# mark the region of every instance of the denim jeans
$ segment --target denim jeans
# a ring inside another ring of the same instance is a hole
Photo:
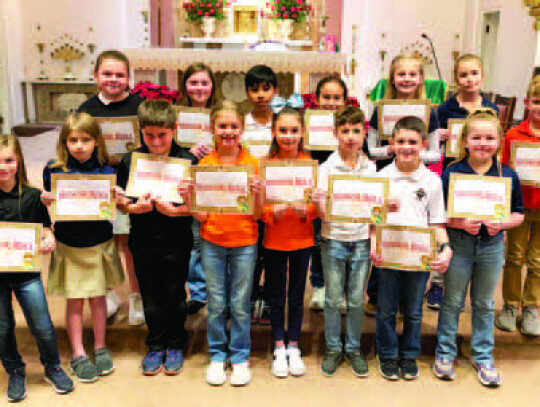
[[[192,225],[193,241],[193,248],[191,252],[188,276],[187,283],[190,295],[190,300],[202,302],[207,302],[207,292],[205,276],[202,264],[200,242],[200,222],[194,218]]]
[[[285,304],[288,296],[288,336],[289,342],[297,342],[300,338],[303,315],[303,307],[307,272],[311,250],[311,247],[292,251],[285,251],[265,249],[264,253],[265,275],[265,291],[270,307],[270,320],[272,328],[272,334],[274,341],[284,340],[285,324]]]
[[[453,254],[449,267],[445,274],[445,291],[441,308],[439,312],[438,329],[438,343],[435,354],[452,360],[456,357],[458,352],[456,340],[460,312],[465,300],[469,283],[472,309],[472,327],[471,350],[472,359],[476,362],[493,362],[494,334],[494,303],[493,298],[502,269],[504,257],[504,241],[501,236],[494,238],[478,238],[461,231],[449,229],[448,233]]]
[[[378,297],[376,323],[376,343],[380,359],[395,359],[399,356],[404,359],[416,360],[420,353],[423,296],[429,276],[429,272],[406,271],[378,268]],[[401,305],[404,316],[402,341],[399,341],[395,330],[397,308]]]
[[[367,285],[366,292],[368,299],[369,304],[377,305],[378,289],[378,267],[372,265]]]
[[[324,278],[322,261],[321,256],[321,228],[322,226],[321,219],[318,218],[313,221],[314,231],[314,246],[311,253],[311,260],[310,275],[309,277],[311,285],[315,288],[324,288]]]
[[[12,293],[14,293],[25,316],[28,325],[36,341],[40,354],[40,360],[46,370],[60,366],[60,361],[55,330],[49,312],[41,278],[38,274],[34,279],[20,283],[0,283],[0,358],[4,367],[9,375],[16,369],[23,369],[25,365],[18,351],[15,334],[15,323],[12,302]]]
[[[360,352],[360,341],[363,323],[364,293],[369,273],[370,259],[370,240],[363,240],[352,242],[345,242],[334,240],[321,239],[321,250],[324,274],[326,284],[324,313],[325,319],[325,336],[327,349],[333,351],[341,351],[340,335],[341,331],[341,316],[339,307],[343,301],[345,290],[347,295],[347,310],[346,319],[345,352]]]
[[[239,247],[226,247],[214,244],[201,238],[201,249],[203,265],[207,282],[208,298],[207,337],[211,361],[226,361],[228,353],[232,365],[248,361],[250,352],[250,298],[252,286],[254,268],[257,257],[257,244]],[[229,343],[227,336],[227,321],[226,306],[230,302],[231,312],[231,334]]]

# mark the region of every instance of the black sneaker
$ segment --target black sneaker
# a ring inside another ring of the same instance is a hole
[[[413,380],[419,377],[419,372],[416,360],[405,359],[401,359],[399,363],[400,373],[402,378],[406,380]]]
[[[27,381],[26,374],[24,369],[15,369],[9,376],[8,384],[7,397],[9,402],[18,402],[23,400],[27,397],[26,386]]]
[[[342,361],[342,355],[341,351],[331,351],[327,350],[324,355],[321,365],[321,371],[323,375],[329,377],[334,375],[339,367]]]
[[[74,384],[71,378],[65,373],[63,369],[59,367],[48,369],[45,370],[45,379],[53,388],[56,393],[61,394],[66,394],[72,392],[74,389]]]
[[[198,313],[206,304],[205,302],[194,300],[189,300],[187,303],[187,314],[189,315],[193,315]]]
[[[261,299],[261,303],[258,320],[260,325],[270,325],[270,308],[267,302]]]
[[[396,360],[392,359],[379,359],[379,372],[381,376],[388,380],[394,381],[398,380],[400,376],[400,372],[398,364]]]
[[[366,377],[369,375],[369,371],[368,366],[361,352],[345,352],[345,357],[351,366],[354,374],[359,377]]]

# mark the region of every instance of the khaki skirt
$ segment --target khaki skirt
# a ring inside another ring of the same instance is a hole
[[[105,295],[106,291],[120,285],[124,280],[124,275],[120,259],[113,239],[94,247],[82,248],[71,247],[59,242],[56,243],[56,250],[52,253],[47,288],[48,294],[63,296],[67,298],[90,298]]]

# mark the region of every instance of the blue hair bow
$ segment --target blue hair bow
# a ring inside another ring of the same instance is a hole
[[[273,97],[272,101],[270,103],[270,108],[274,113],[278,113],[287,106],[297,109],[300,109],[304,107],[304,104],[300,94],[298,93],[293,93],[287,100],[282,97],[277,95]]]

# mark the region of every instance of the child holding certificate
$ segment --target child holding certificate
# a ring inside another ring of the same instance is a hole
[[[251,346],[250,339],[250,298],[253,280],[253,272],[257,256],[257,209],[253,215],[231,214],[223,214],[215,212],[201,212],[193,214],[201,223],[201,251],[208,291],[208,325],[207,334],[210,357],[210,362],[206,371],[206,381],[211,385],[218,386],[224,384],[227,378],[225,370],[228,358],[232,365],[231,386],[243,386],[249,384],[251,377],[249,358]],[[200,164],[220,166],[225,165],[244,165],[250,167],[256,172],[258,163],[242,146],[240,142],[244,126],[244,117],[237,103],[224,100],[213,107],[210,119],[211,128],[215,141],[214,151],[201,160]],[[260,187],[257,178],[251,178],[250,187],[254,197],[254,208],[258,208]],[[230,303],[231,321],[230,341],[227,335],[227,313],[226,308]]]
[[[357,108],[348,105],[337,111],[335,117],[335,134],[338,140],[338,148],[320,168],[318,181],[319,189],[325,192],[315,197],[319,215],[323,220],[322,231],[322,256],[326,283],[325,320],[326,351],[321,366],[321,370],[325,376],[332,376],[337,370],[343,358],[342,346],[340,338],[341,330],[341,317],[339,308],[343,302],[346,292],[346,327],[344,353],[356,376],[363,377],[368,376],[368,366],[360,350],[360,343],[363,321],[364,293],[369,273],[370,264],[369,257],[370,250],[369,233],[369,224],[333,222],[325,219],[326,209],[326,199],[328,192],[328,179],[331,174],[372,176],[376,173],[376,167],[361,150],[365,137],[365,120],[363,112]]]
[[[106,118],[129,117],[136,116],[138,107],[143,101],[142,97],[128,92],[130,66],[128,58],[121,51],[109,50],[101,53],[96,59],[94,75],[94,79],[99,89],[99,93],[89,99],[79,106],[78,111],[87,113],[94,117]],[[128,320],[131,325],[140,325],[144,323],[144,317],[141,298],[137,281],[133,268],[133,259],[127,244],[129,229],[129,217],[118,210],[113,225],[113,232],[119,253],[124,262],[125,267],[129,282],[129,289]],[[112,290],[107,292],[106,298],[108,318],[112,316],[119,310],[120,297]]]
[[[45,377],[57,393],[65,394],[71,392],[74,388],[73,382],[60,367],[60,361],[55,330],[51,320],[40,273],[32,272],[1,272],[0,277],[0,358],[5,369],[9,376],[7,395],[8,401],[17,402],[26,398],[26,372],[25,365],[17,348],[15,334],[15,322],[11,298],[15,294],[40,351],[40,359],[45,369]],[[52,251],[55,245],[54,237],[50,229],[51,223],[47,210],[40,200],[41,191],[29,185],[20,145],[16,137],[9,135],[0,135],[0,208],[0,222],[27,223],[41,224],[44,228],[41,244],[41,252],[46,253]]]
[[[429,262],[429,269],[441,273],[446,270],[452,254],[444,226],[446,219],[441,181],[437,175],[425,167],[421,159],[421,152],[427,144],[427,130],[423,121],[417,117],[406,116],[396,123],[391,141],[391,145],[396,157],[395,161],[378,173],[380,176],[390,178],[390,198],[399,200],[399,210],[387,214],[387,224],[423,228],[434,227],[439,248],[439,252],[435,259]],[[401,377],[406,380],[416,379],[419,375],[417,360],[420,352],[423,297],[429,273],[425,271],[405,271],[399,268],[378,268],[378,291],[376,341],[379,357],[379,373],[388,380],[397,380]],[[400,342],[395,329],[398,306],[403,310],[403,334]],[[386,260],[376,253],[376,240],[372,235],[371,253],[372,263],[378,267]],[[391,263],[399,263],[401,259],[385,259]]]
[[[469,286],[472,306],[472,325],[471,354],[472,364],[478,373],[478,378],[482,385],[489,387],[499,387],[500,377],[494,365],[493,355],[494,343],[494,303],[493,298],[504,261],[504,231],[518,226],[523,220],[524,211],[519,179],[515,171],[501,164],[496,157],[501,147],[502,129],[494,111],[489,109],[475,111],[469,116],[463,128],[460,158],[445,170],[442,176],[445,199],[449,200],[450,174],[480,175],[511,178],[510,216],[502,220],[473,220],[465,218],[449,218],[448,223],[448,233],[453,254],[449,267],[444,277],[445,291],[439,315],[437,334],[438,342],[433,370],[436,377],[446,380],[454,380],[454,360],[458,353],[457,338],[459,316],[462,309]],[[483,200],[478,199],[480,206]]]
[[[187,333],[184,327],[186,316],[186,295],[185,288],[192,246],[191,217],[187,204],[179,205],[146,194],[139,198],[127,198],[119,200],[119,208],[130,215],[131,228],[128,243],[133,256],[135,271],[141,291],[145,318],[148,328],[148,334],[145,340],[148,351],[141,364],[143,374],[148,376],[157,375],[163,368],[166,375],[175,375],[180,372],[184,361],[183,351],[187,338]],[[134,152],[164,158],[172,157],[185,159],[194,164],[198,161],[188,150],[178,145],[174,140],[176,125],[176,114],[170,103],[162,100],[147,100],[139,106],[138,119],[142,134],[144,145],[125,155],[120,163],[117,176],[119,186],[125,189],[130,178],[135,177],[135,171],[131,171]],[[151,177],[153,172],[147,171]]]
[[[312,203],[297,202],[281,204],[265,204],[262,219],[265,223],[264,248],[265,280],[265,288],[270,306],[270,318],[274,343],[274,360],[272,366],[272,372],[276,377],[301,376],[305,374],[305,366],[298,346],[301,330],[306,277],[313,241],[313,220],[316,216],[315,208]],[[272,125],[273,138],[269,156],[269,160],[305,160],[311,158],[303,150],[303,134],[305,130],[303,116],[297,109],[286,107],[274,114]],[[285,348],[285,305],[288,297],[288,346]]]
[[[540,188],[537,177],[537,184],[527,185],[522,184],[522,191],[525,210],[525,220],[520,226],[508,231],[507,236],[507,251],[503,277],[503,296],[505,304],[496,322],[496,326],[500,329],[508,331],[515,331],[517,315],[520,307],[522,308],[522,320],[520,328],[522,335],[540,336],[540,327],[537,308],[540,304]],[[540,82],[533,82],[529,87],[525,104],[529,112],[529,117],[518,126],[508,131],[505,137],[502,160],[507,166],[511,162],[512,150],[512,145],[519,142],[532,143],[538,145],[536,158],[540,158]],[[523,264],[527,263],[527,272],[523,292],[521,288]]]
[[[273,115],[270,105],[273,99],[278,93],[278,83],[277,76],[271,68],[265,65],[255,65],[246,73],[245,82],[245,86],[247,97],[253,109],[245,117],[245,130],[243,134],[244,141],[254,139],[254,140],[270,142],[272,139],[271,124]],[[262,325],[266,325],[270,324],[270,310],[263,287],[260,284],[263,271],[263,263],[262,254],[263,250],[262,241],[264,234],[264,223],[259,219],[258,224],[259,241],[258,239],[258,257],[255,267],[252,294],[251,295],[251,320],[253,324],[257,322]]]
[[[66,325],[72,348],[72,358],[69,366],[80,382],[96,382],[99,377],[111,374],[115,370],[111,354],[105,344],[105,336],[107,315],[105,297],[106,290],[116,287],[122,283],[124,279],[120,260],[113,237],[111,221],[59,221],[54,224],[54,232],[57,242],[56,250],[52,254],[47,290],[49,294],[63,296],[67,299],[66,314]],[[48,163],[43,172],[44,189],[50,193],[44,193],[42,198],[45,203],[50,204],[54,198],[51,192],[51,178],[53,173],[87,174],[113,174],[113,170],[108,164],[108,156],[99,124],[87,113],[74,113],[68,117],[60,132],[56,158]],[[88,299],[91,309],[94,339],[94,363],[87,357],[82,340],[82,321],[84,299]]]

